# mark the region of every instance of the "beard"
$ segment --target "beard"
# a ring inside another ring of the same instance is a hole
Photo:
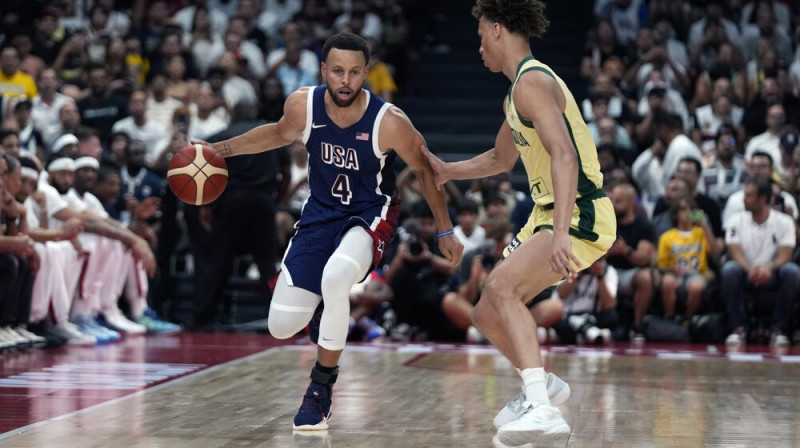
[[[51,182],[51,185],[57,190],[60,195],[63,195],[67,193],[71,187],[72,186],[69,186],[65,188],[61,187],[57,182]]]
[[[326,87],[330,96],[335,105],[342,108],[346,108],[352,105],[355,101],[360,95],[362,91],[361,86],[354,90],[352,95],[350,99],[346,101],[340,100],[333,89],[329,86]]]

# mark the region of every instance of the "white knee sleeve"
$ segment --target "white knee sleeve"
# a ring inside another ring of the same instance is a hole
[[[271,335],[278,339],[286,339],[293,336],[307,325],[321,300],[320,296],[304,289],[288,285],[284,273],[281,273],[276,284],[270,308],[268,319],[268,327]]]
[[[362,227],[354,227],[347,232],[339,246],[327,262],[323,272],[321,288],[323,300],[325,305],[320,325],[319,346],[329,350],[343,350],[347,337],[350,307],[349,302],[349,295],[351,288],[365,276],[372,262],[373,250],[373,239]]]

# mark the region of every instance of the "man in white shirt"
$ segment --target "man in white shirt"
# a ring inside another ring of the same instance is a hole
[[[34,128],[44,136],[49,133],[51,128],[58,127],[61,123],[59,115],[62,107],[66,104],[75,104],[73,99],[56,91],[58,84],[58,78],[56,72],[51,68],[45,68],[39,74],[37,85],[39,95],[32,100],[32,105],[31,118],[33,122]]]
[[[747,166],[747,175],[749,180],[762,180],[767,181],[771,180],[773,176],[774,166],[773,161],[770,155],[764,152],[757,151],[753,154],[752,159]],[[727,229],[730,225],[734,216],[738,213],[746,210],[743,190],[739,190],[729,196],[722,213],[722,220],[723,228]],[[787,192],[782,190],[780,196],[783,201],[783,211],[795,219],[798,217],[798,207],[796,201],[792,195]],[[774,203],[775,198],[771,198]]]
[[[747,324],[743,294],[745,290],[777,291],[771,342],[771,346],[784,346],[790,344],[787,336],[800,282],[800,267],[791,261],[796,242],[794,221],[787,215],[773,211],[769,205],[772,194],[772,187],[766,180],[748,181],[744,190],[745,211],[734,216],[726,233],[726,241],[731,259],[723,266],[721,280],[723,297],[726,302],[729,322],[732,332],[726,340],[726,344],[737,345],[745,341]]]
[[[298,64],[301,69],[312,74],[316,79],[319,75],[320,64],[319,59],[313,51],[302,48],[302,31],[297,22],[291,22],[286,24],[285,28],[282,33],[283,47],[271,51],[268,55],[266,61],[266,67],[270,73],[274,72],[280,64],[284,61],[286,50],[286,46],[293,43],[301,47],[300,54],[300,59]]]
[[[479,206],[477,202],[471,199],[464,199],[458,204],[457,211],[457,219],[458,225],[454,227],[454,233],[467,251],[475,249],[481,246],[486,239],[486,232],[484,228],[476,225],[478,220]]]
[[[230,110],[233,110],[238,103],[242,102],[256,104],[258,100],[255,90],[252,84],[243,78],[239,76],[239,65],[237,56],[233,53],[229,51],[225,51],[220,57],[218,61],[219,66],[224,72],[224,80],[221,89],[223,97]],[[211,72],[208,76],[211,77]]]
[[[163,126],[164,131],[170,134],[172,130],[173,115],[176,109],[183,106],[182,102],[166,94],[167,82],[164,73],[158,73],[153,76],[150,83],[150,94],[147,100],[146,107],[146,116],[152,121]]]
[[[768,106],[766,119],[767,129],[764,133],[754,136],[747,145],[745,152],[745,159],[749,162],[756,151],[764,152],[770,155],[773,162],[773,166],[778,168],[779,172],[782,166],[782,153],[780,147],[780,130],[785,122],[785,112],[782,105],[779,103]]]
[[[164,148],[168,145],[170,136],[165,130],[162,124],[148,118],[146,114],[146,107],[148,95],[146,91],[142,89],[136,89],[131,93],[128,105],[130,116],[114,123],[111,133],[124,132],[133,140],[141,140],[147,145],[148,153],[146,158],[148,164],[152,164],[157,158]]]

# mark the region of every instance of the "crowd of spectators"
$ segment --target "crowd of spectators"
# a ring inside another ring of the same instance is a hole
[[[367,37],[373,50],[367,87],[388,101],[413,92],[414,71],[423,44],[432,42],[430,24],[436,3],[419,0],[96,0],[85,2],[45,2],[3,13],[0,61],[3,230],[0,240],[0,345],[5,348],[34,343],[94,343],[115,339],[107,330],[129,333],[177,331],[167,304],[175,294],[171,274],[177,251],[189,252],[195,275],[194,316],[180,324],[198,330],[218,329],[220,299],[236,253],[250,252],[256,262],[249,273],[264,285],[273,275],[308,192],[308,156],[301,142],[266,155],[231,159],[231,182],[222,198],[205,208],[183,205],[165,188],[164,177],[171,155],[192,139],[213,141],[280,118],[285,97],[298,87],[320,83],[319,54],[323,40],[342,29]],[[572,86],[597,147],[607,195],[612,199],[618,222],[618,241],[571,285],[563,283],[531,299],[529,309],[539,327],[540,342],[609,344],[612,340],[704,340],[737,344],[758,338],[785,347],[796,332],[800,278],[796,250],[800,161],[800,37],[796,2],[755,0],[596,0],[595,19],[577,70],[586,86]],[[434,221],[413,171],[406,169],[397,176],[403,222],[378,269],[351,291],[351,326],[353,338],[433,339],[485,341],[468,319],[488,275],[535,205],[527,193],[515,191],[507,174],[474,181],[465,192],[450,184],[445,185],[465,253],[463,264],[454,268],[439,254]]]

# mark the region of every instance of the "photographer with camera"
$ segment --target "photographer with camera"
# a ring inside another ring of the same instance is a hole
[[[575,282],[562,282],[557,286],[552,295],[552,299],[563,301],[564,312],[560,320],[554,324],[553,328],[558,336],[559,342],[566,343],[605,345],[612,341],[611,332],[616,326],[618,321],[616,309],[618,284],[618,274],[614,267],[606,263],[605,256],[596,261],[586,270],[581,272]]]
[[[390,260],[385,270],[385,279],[394,292],[395,297],[392,306],[397,314],[397,321],[417,328],[418,338],[423,332],[435,339],[452,339],[455,330],[450,326],[441,309],[441,302],[450,277],[456,269],[440,252],[436,236],[437,230],[432,211],[423,199],[411,205],[412,218],[405,220],[397,231],[399,244],[384,258]]]
[[[461,266],[453,276],[450,283],[451,290],[443,297],[442,308],[444,313],[453,325],[461,332],[466,332],[466,341],[470,343],[484,343],[488,341],[471,323],[470,316],[475,305],[479,299],[486,280],[500,259],[502,252],[506,245],[505,240],[510,224],[507,218],[500,217],[492,219],[486,222],[486,241],[476,248],[465,253]],[[527,306],[537,325],[542,328],[549,327],[560,318],[563,311],[563,307],[560,300],[551,298],[549,294],[541,294],[533,299]]]

